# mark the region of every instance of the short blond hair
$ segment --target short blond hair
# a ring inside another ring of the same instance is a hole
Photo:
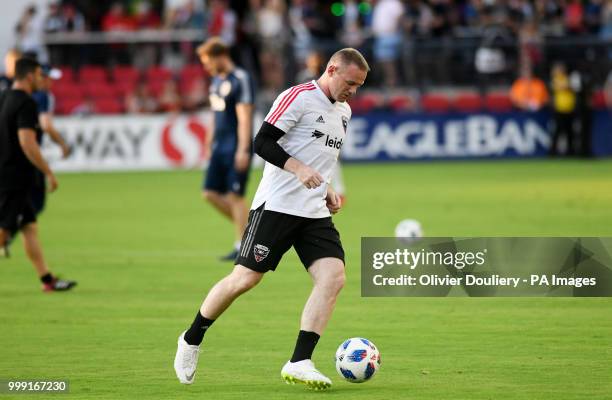
[[[361,53],[357,50],[353,48],[343,48],[332,55],[328,64],[337,63],[343,66],[347,66],[353,64],[363,71],[370,72],[370,67],[366,60]]]
[[[216,57],[225,55],[229,55],[229,47],[223,41],[220,37],[211,37],[202,44],[196,49],[196,53],[200,56],[206,55],[210,57]]]

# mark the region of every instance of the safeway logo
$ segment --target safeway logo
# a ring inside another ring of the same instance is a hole
[[[186,120],[173,118],[162,128],[161,143],[162,153],[169,162],[176,166],[185,166],[200,165],[204,160],[206,156],[205,142],[207,133],[206,127],[197,118],[193,117]]]

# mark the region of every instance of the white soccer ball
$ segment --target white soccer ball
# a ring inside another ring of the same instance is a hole
[[[406,219],[399,222],[395,229],[395,236],[401,241],[408,244],[413,243],[417,241],[423,237],[423,231],[420,223],[413,219]]]
[[[336,352],[335,359],[336,369],[340,376],[349,382],[354,383],[359,383],[364,382],[372,378],[378,370],[381,364],[381,359],[380,354],[376,346],[370,341],[363,338],[356,337],[348,339],[341,344]]]

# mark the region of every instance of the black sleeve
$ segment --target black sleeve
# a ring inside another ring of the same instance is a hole
[[[282,169],[290,156],[277,142],[285,133],[280,129],[269,123],[264,121],[260,129],[255,138],[254,147],[255,152],[266,161]]]
[[[17,128],[20,129],[25,128],[35,130],[38,120],[38,112],[36,103],[32,99],[28,99],[19,109],[17,117]]]

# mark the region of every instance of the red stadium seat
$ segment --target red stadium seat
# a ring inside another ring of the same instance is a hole
[[[61,80],[53,84],[52,89],[51,89],[58,101],[68,98],[81,98],[83,95],[83,91],[82,86],[73,82]]]
[[[71,114],[79,106],[84,103],[84,97],[80,96],[81,97],[73,97],[61,99],[61,98],[57,100],[56,106],[55,113],[59,115],[64,115]]]
[[[115,92],[120,96],[125,97],[125,96],[133,91],[137,85],[137,81],[134,81],[126,80],[124,81],[118,81],[113,84]]]
[[[107,81],[107,75],[106,71],[103,67],[97,66],[84,66],[80,68],[79,74],[80,82],[86,82],[84,83],[95,82],[103,82]]]
[[[591,99],[593,107],[596,109],[603,109],[607,108],[607,105],[604,91],[603,90],[599,90],[599,91],[594,92]]]
[[[498,92],[496,93],[488,93],[485,98],[485,107],[488,111],[493,112],[508,112],[513,110],[513,105],[509,96],[508,93]]]
[[[147,87],[151,95],[156,97],[159,96],[166,82],[166,80],[162,81],[158,80],[152,80],[147,83]]]
[[[183,76],[187,77],[191,77],[195,76],[197,77],[201,76],[205,76],[206,74],[201,64],[191,64],[183,67],[180,73],[181,79]]]
[[[140,71],[132,66],[116,66],[111,70],[112,74],[112,77],[115,82],[137,82],[140,78]]]
[[[475,93],[470,93],[466,92],[457,94],[453,101],[453,108],[458,111],[463,112],[470,112],[481,111],[483,107],[483,103],[482,99],[479,94]]]
[[[159,81],[164,82],[172,78],[173,74],[169,69],[159,66],[155,66],[148,69],[145,73],[146,78],[148,82],[155,81]]]
[[[86,95],[92,98],[104,98],[113,97],[117,96],[117,92],[113,84],[98,82],[92,82],[90,83],[83,83],[84,90]]]
[[[448,98],[444,95],[434,94],[426,94],[421,97],[421,107],[423,111],[433,113],[437,113],[448,112],[450,109],[450,102]]]
[[[124,112],[123,103],[115,98],[99,98],[94,100],[94,105],[96,113],[103,114],[118,114]]]
[[[184,93],[188,92],[193,84],[200,79],[206,79],[207,76],[204,71],[202,67],[194,64],[185,66],[181,71],[179,75],[179,82],[180,92]]]
[[[402,94],[398,94],[400,95],[395,95],[390,97],[387,102],[388,107],[392,110],[396,112],[409,111],[414,109],[414,102],[411,96]]]
[[[74,72],[71,66],[61,66],[57,68],[62,72],[62,76],[59,82],[73,82],[74,80]]]
[[[364,114],[369,112],[382,105],[383,103],[383,99],[381,95],[374,93],[367,93],[360,96],[358,96],[350,100],[350,105],[353,113],[358,114]]]

